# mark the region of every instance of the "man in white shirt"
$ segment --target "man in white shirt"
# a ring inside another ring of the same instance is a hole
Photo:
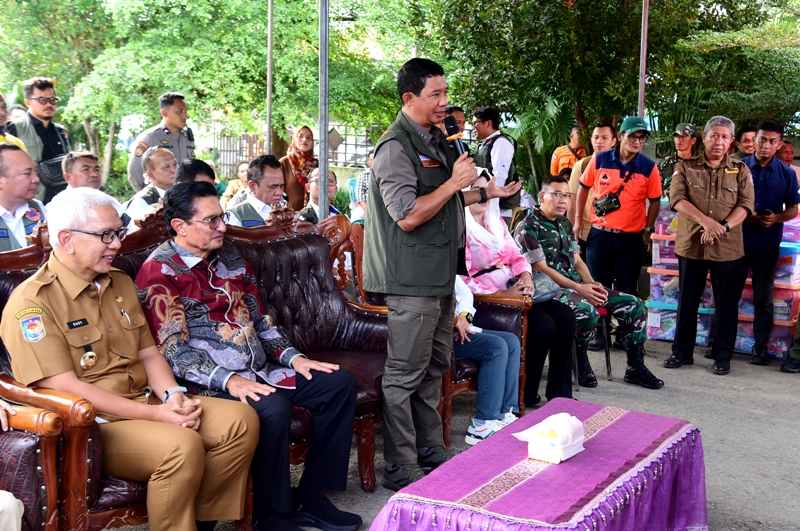
[[[160,147],[148,148],[142,157],[142,166],[150,182],[128,202],[125,211],[133,220],[142,219],[157,208],[158,204],[168,189],[172,187],[177,169],[177,162],[174,155],[169,149]]]
[[[16,145],[3,142],[0,146],[0,252],[18,249],[29,246],[26,236],[31,234],[38,221],[46,218],[47,213],[43,204],[39,201],[34,199],[39,182],[35,169],[35,164],[30,155]]]
[[[491,107],[480,107],[473,112],[473,126],[477,139],[481,141],[474,158],[475,166],[485,168],[495,177],[498,186],[503,186],[519,180],[514,159],[515,148],[510,138],[499,130],[500,124],[500,114],[497,108]],[[509,222],[512,215],[513,208],[520,206],[520,192],[506,198],[500,198],[500,214]]]
[[[313,170],[309,177],[308,182],[305,187],[309,195],[309,200],[307,206],[300,211],[300,218],[315,224],[320,220],[319,211],[319,168]],[[331,202],[338,192],[337,179],[335,173],[329,170],[327,183],[328,189],[328,198]],[[331,204],[329,207],[329,215],[336,215],[340,212]]]
[[[285,186],[283,171],[278,159],[272,155],[262,155],[253,159],[249,164],[247,172],[247,191],[245,200],[227,210],[231,213],[228,224],[233,226],[250,227],[264,225],[273,205],[282,203]]]

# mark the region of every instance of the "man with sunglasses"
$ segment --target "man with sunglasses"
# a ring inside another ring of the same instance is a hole
[[[177,383],[171,369],[155,345],[132,279],[111,265],[127,233],[117,213],[118,202],[101,192],[85,186],[64,191],[52,201],[53,214],[48,220],[53,250],[46,264],[12,292],[0,322],[0,335],[10,354],[14,377],[23,384],[70,393],[88,399],[97,411],[105,474],[147,483],[147,511],[152,531],[210,530],[216,520],[241,519],[249,468],[258,438],[258,418],[250,408],[242,404],[205,397],[189,397],[187,389]]]
[[[356,383],[354,377],[337,365],[310,360],[297,350],[263,312],[254,274],[249,264],[231,248],[223,246],[226,216],[218,200],[214,186],[205,182],[180,183],[168,191],[164,199],[164,214],[168,232],[174,237],[159,246],[144,263],[136,279],[143,307],[157,343],[176,375],[201,394],[250,404],[261,420],[260,439],[252,464],[256,529],[298,531],[298,525],[318,527],[327,531],[353,531],[362,524],[360,516],[337,509],[324,494],[323,490],[342,490],[346,487],[353,419],[355,414]],[[313,436],[303,475],[295,492],[290,489],[289,462],[289,434],[293,406],[307,407],[313,414]]]
[[[55,159],[59,159],[54,166],[56,170],[60,169],[60,159],[71,150],[67,128],[52,121],[57,109],[58,98],[55,93],[54,80],[41,77],[36,77],[27,80],[22,83],[25,104],[29,108],[26,116],[8,123],[6,127],[7,132],[19,138],[23,143],[36,164],[49,161]],[[35,198],[47,203],[58,193],[66,188],[67,184],[61,178],[60,183],[56,180],[46,183],[40,182]]]
[[[650,239],[660,206],[661,182],[655,162],[640,153],[650,134],[645,121],[632,115],[623,121],[618,134],[618,143],[615,148],[595,155],[581,178],[581,185],[577,198],[576,212],[582,212],[586,205],[590,188],[594,194],[591,217],[592,227],[587,237],[586,252],[586,262],[593,277],[607,288],[614,288],[622,292],[632,294],[638,293],[638,282],[645,250],[650,250]],[[583,231],[583,217],[576,217],[576,233]]]

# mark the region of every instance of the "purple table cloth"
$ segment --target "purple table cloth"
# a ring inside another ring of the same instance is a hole
[[[620,408],[564,399],[555,399],[469,450],[458,455],[426,477],[395,494],[375,519],[370,531],[542,531],[555,529],[656,531],[661,530],[708,530],[703,448],[699,430],[686,421],[636,412]],[[527,459],[527,444],[511,436],[559,412],[569,412],[585,424],[585,450],[558,465]]]

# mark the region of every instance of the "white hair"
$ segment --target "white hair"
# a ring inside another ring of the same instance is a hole
[[[705,126],[704,131],[707,134],[712,128],[716,126],[729,128],[731,132],[731,136],[735,136],[735,127],[734,122],[730,119],[724,116],[719,115],[713,117],[709,119]]]
[[[63,230],[78,228],[84,228],[88,221],[88,211],[93,208],[110,205],[118,212],[121,208],[119,202],[112,197],[98,190],[87,187],[79,187],[75,188],[69,187],[55,196],[47,206],[47,220],[50,237],[50,243],[53,249],[59,249],[58,233]]]

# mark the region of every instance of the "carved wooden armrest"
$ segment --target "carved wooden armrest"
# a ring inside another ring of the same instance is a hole
[[[10,428],[31,432],[43,437],[51,437],[59,435],[63,428],[63,423],[60,417],[54,412],[39,408],[26,406],[20,406],[14,405],[15,415],[8,414],[8,424]]]
[[[22,404],[46,409],[53,412],[59,416],[68,427],[82,427],[91,425],[96,415],[95,409],[89,401],[83,398],[68,393],[47,389],[25,387],[3,373],[0,377],[0,396],[7,400]]]
[[[531,308],[532,304],[532,298],[525,296],[511,296],[491,294],[474,294],[474,300],[476,303],[499,304],[527,309]]]
[[[350,300],[347,301],[348,306],[356,310],[374,314],[379,315],[388,315],[388,308],[385,306],[380,306],[360,303]]]

